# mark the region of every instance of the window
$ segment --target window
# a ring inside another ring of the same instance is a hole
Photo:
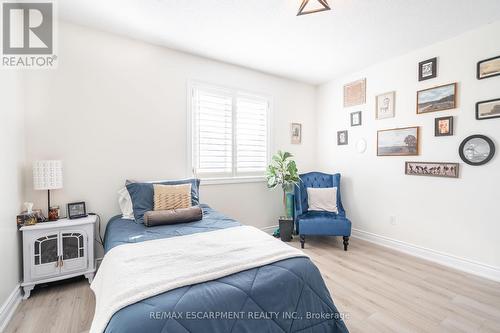
[[[263,176],[268,163],[269,147],[269,114],[270,104],[268,98],[234,90],[195,84],[191,88],[191,156],[193,169],[200,178],[238,178]]]

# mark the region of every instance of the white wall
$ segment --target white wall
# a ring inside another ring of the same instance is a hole
[[[355,228],[500,268],[500,216],[498,209],[500,194],[500,119],[477,121],[475,117],[475,102],[500,97],[500,77],[480,81],[476,79],[476,61],[500,55],[500,44],[496,42],[500,33],[500,21],[454,38],[345,76],[321,86],[318,90],[318,162],[322,170],[343,173],[343,202]],[[376,134],[377,130],[406,126],[421,126],[421,155],[416,157],[376,157]],[[416,92],[422,89],[452,82],[458,82],[458,109],[420,115],[416,115]],[[488,135],[497,144],[497,155],[488,165],[477,167],[468,166],[460,160],[458,153],[459,144],[466,137],[475,133]],[[410,160],[460,162],[461,174],[459,179],[452,179],[410,176],[404,175],[404,162]],[[343,108],[343,85],[359,78],[367,78],[367,104],[358,107]],[[375,120],[375,95],[396,90],[396,115],[395,119]],[[417,62],[438,56],[438,78],[418,83]],[[434,119],[439,116],[455,115],[455,135],[451,137],[434,137]],[[359,110],[363,111],[363,126],[350,128],[349,113]],[[349,130],[349,146],[336,146],[336,134],[337,130]],[[368,149],[363,155],[355,152],[355,142],[364,137],[368,143]],[[390,216],[395,216],[396,226],[390,223]]]
[[[16,227],[16,218],[22,207],[23,197],[22,170],[24,161],[23,122],[23,109],[21,95],[22,94],[20,73],[4,69],[0,74],[0,99],[1,103],[0,112],[1,117],[0,124],[0,154],[1,158],[0,167],[0,233],[1,237],[0,246],[0,253],[2,253],[2,263],[0,267],[0,306],[5,302],[21,279],[21,236]]]
[[[116,193],[128,178],[143,180],[180,178],[187,176],[187,80],[196,80],[265,93],[273,97],[272,132],[274,141],[273,150],[284,149],[294,153],[301,171],[311,170],[315,165],[315,87],[210,60],[71,24],[63,23],[59,27],[59,65],[57,70],[30,72],[27,82],[28,87],[26,132],[27,138],[27,165],[38,159],[61,159],[64,164],[64,190],[53,191],[53,203],[64,207],[67,202],[82,200],[87,201],[89,210],[101,214],[106,221],[119,212]],[[229,185],[206,185],[201,188],[201,201],[244,223],[262,227],[276,225],[281,209],[280,192],[270,192],[262,181],[258,183]],[[35,200],[37,207],[46,208],[46,194],[32,191],[31,170],[26,170],[26,199]],[[290,122],[301,122],[303,126],[303,145],[290,145]]]

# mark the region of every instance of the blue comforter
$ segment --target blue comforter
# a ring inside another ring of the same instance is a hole
[[[150,333],[171,332],[247,332],[251,333],[264,332],[348,332],[333,302],[317,267],[307,258],[293,258],[234,274],[223,278],[199,284],[184,287],[163,293],[126,307],[114,314],[106,329],[106,333],[125,333],[146,332]],[[105,236],[105,251],[122,244],[172,237],[238,226],[239,223],[222,215],[206,205],[202,205],[204,216],[202,221],[183,224],[149,227],[116,216],[108,223]]]

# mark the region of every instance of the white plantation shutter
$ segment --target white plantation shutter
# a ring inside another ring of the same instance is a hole
[[[224,91],[195,89],[193,92],[193,117],[194,115],[193,155],[194,167],[199,174],[207,174],[232,175],[232,143],[233,139],[232,108],[232,95]]]
[[[268,104],[267,100],[256,97],[244,96],[237,96],[236,119],[236,171],[238,174],[249,173],[256,173],[260,172],[263,174],[267,166],[268,146],[268,129],[267,125],[268,119]]]
[[[267,99],[262,97],[243,93],[234,90],[217,88],[203,85],[194,85],[191,92],[192,100],[192,165],[195,172],[204,178],[223,178],[253,176],[263,176],[268,162],[269,126],[268,122],[269,114],[269,103]]]

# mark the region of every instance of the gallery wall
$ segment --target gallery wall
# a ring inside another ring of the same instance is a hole
[[[500,272],[500,244],[497,239],[500,232],[500,215],[497,208],[500,195],[500,155],[500,118],[480,121],[475,119],[475,103],[479,101],[500,98],[500,76],[483,80],[476,80],[476,65],[478,61],[500,55],[500,44],[495,42],[500,31],[500,21],[451,39],[429,46],[334,80],[318,88],[318,161],[320,169],[329,172],[340,172],[343,176],[342,196],[344,205],[353,224],[353,228],[379,238],[393,240],[479,264],[495,269]],[[376,140],[377,130],[396,128],[420,125],[420,155],[403,157],[376,157]],[[416,115],[416,91],[452,82],[458,82],[458,107],[452,110]],[[463,139],[473,134],[484,134],[491,138],[497,145],[497,156],[485,166],[470,166],[462,162],[457,151]],[[405,161],[460,162],[460,177],[456,179],[405,175],[404,168]],[[347,108],[343,108],[343,85],[362,78],[367,80],[367,104]],[[396,117],[391,119],[375,120],[375,95],[396,90]],[[438,78],[418,82],[418,62],[438,56]],[[453,115],[455,122],[455,136],[434,137],[434,118]],[[349,145],[337,146],[336,132],[348,129]],[[362,126],[350,127],[350,112],[362,111]],[[368,142],[366,153],[358,153],[355,146],[357,141],[363,138]]]
[[[67,23],[61,23],[59,27],[58,46],[58,68],[54,70],[30,72],[27,78],[26,133],[27,145],[26,200],[33,200],[37,207],[46,208],[46,193],[33,191],[31,171],[32,162],[39,159],[62,159],[64,168],[64,189],[52,191],[52,202],[64,208],[69,201],[87,201],[88,210],[102,214],[104,225],[112,215],[118,214],[117,191],[123,186],[126,179],[145,180],[174,179],[190,176],[187,161],[187,89],[189,79],[263,93],[272,97],[272,150],[285,149],[295,154],[300,171],[309,171],[316,165],[315,102],[315,87],[250,70],[170,50],[166,48]],[[246,224],[264,228],[276,225],[281,211],[280,192],[267,190],[265,182],[213,185],[201,185],[201,201]],[[302,145],[290,144],[290,126],[292,122],[303,123]]]
[[[0,307],[5,302],[17,287],[21,278],[21,236],[16,227],[16,217],[22,208],[23,196],[23,189],[22,172],[24,164],[24,150],[23,109],[22,102],[21,72],[5,70],[0,74],[0,99],[2,103],[1,112],[2,119],[0,123],[0,152],[1,156],[0,171],[0,233],[2,237],[0,244],[0,253],[2,253],[2,265],[0,265]],[[0,325],[4,317],[6,313],[0,313]]]

